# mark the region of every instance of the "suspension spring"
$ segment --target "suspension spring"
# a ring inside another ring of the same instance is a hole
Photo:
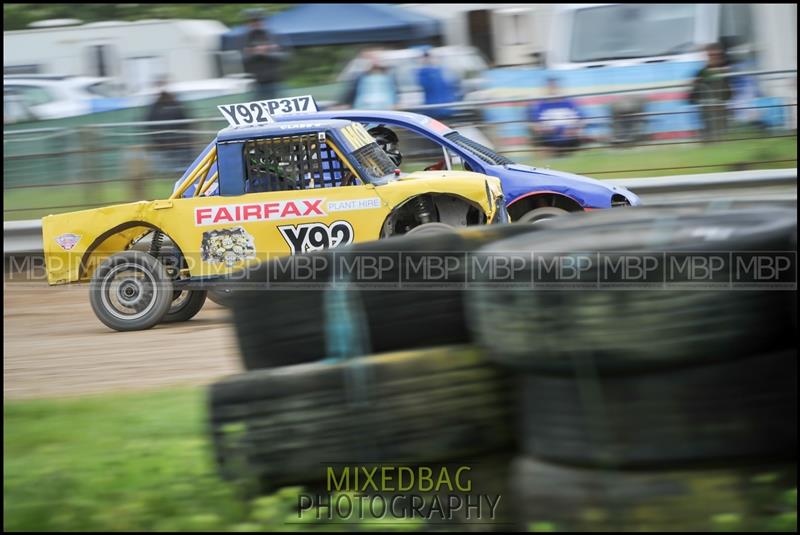
[[[434,219],[434,214],[435,208],[432,199],[428,196],[421,196],[414,199],[415,215],[421,224],[432,222]]]
[[[164,235],[161,231],[155,231],[152,239],[149,252],[153,257],[158,258],[160,253],[161,249],[163,243]]]

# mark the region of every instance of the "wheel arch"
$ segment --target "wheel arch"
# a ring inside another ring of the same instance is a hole
[[[169,235],[156,225],[150,222],[142,220],[131,220],[119,224],[105,231],[96,237],[83,254],[80,262],[78,276],[79,280],[84,281],[90,278],[99,264],[109,256],[121,251],[128,250],[131,244],[151,231],[159,231],[169,238]]]
[[[456,200],[463,204],[470,209],[477,210],[479,215],[484,218],[484,221],[488,219],[488,215],[480,204],[473,201],[466,197],[450,192],[425,192],[412,195],[396,205],[385,218],[381,226],[380,237],[385,238],[394,235],[393,233],[387,233],[387,228],[396,217],[402,212],[409,209],[409,204],[422,197],[429,196],[433,197],[434,203],[441,200],[450,199]]]

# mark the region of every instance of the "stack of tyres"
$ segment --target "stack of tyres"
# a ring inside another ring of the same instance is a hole
[[[265,492],[282,485],[313,482],[325,479],[324,463],[399,462],[411,465],[474,459],[478,455],[508,451],[512,446],[509,386],[504,370],[490,363],[471,345],[464,315],[464,284],[457,284],[431,289],[421,272],[408,277],[400,255],[449,254],[460,255],[497,240],[533,231],[530,226],[504,225],[427,235],[412,235],[276,259],[252,269],[242,278],[257,291],[232,291],[229,297],[245,372],[211,385],[209,403],[212,435],[218,465],[226,478],[249,483],[255,492]],[[363,256],[391,259],[379,280],[363,281],[343,268]]]
[[[244,291],[231,290],[226,300],[231,307],[244,368],[250,370],[318,361],[330,356],[329,324],[338,320],[330,316],[330,301],[335,297],[333,288],[347,286],[344,296],[353,307],[360,310],[365,322],[371,351],[376,353],[441,345],[466,343],[471,341],[464,310],[464,285],[434,288],[425,284],[424,274],[410,269],[402,262],[413,254],[446,255],[470,254],[490,243],[536,231],[547,223],[542,222],[535,225],[497,225],[460,229],[456,232],[428,235],[409,235],[276,259],[259,265],[236,277],[232,284]],[[379,260],[388,259],[393,267],[381,273],[379,281],[348,281],[346,266],[352,266],[358,257],[368,255]],[[629,219],[646,217],[653,212],[646,210],[622,210]],[[683,208],[679,213],[697,212],[699,208]],[[607,217],[612,214],[598,213],[594,217]],[[573,218],[563,218],[562,224],[571,222]],[[463,273],[453,273],[454,279]],[[400,288],[402,282],[411,283]]]
[[[635,216],[613,211],[542,222],[538,231],[492,243],[478,252],[487,255],[520,255],[527,260],[517,280],[532,281],[527,287],[485,279],[477,289],[468,293],[467,311],[472,333],[489,358],[514,372],[519,403],[516,427],[521,452],[513,462],[511,487],[523,528],[540,521],[564,529],[714,529],[720,521],[736,522],[735,529],[763,529],[776,519],[761,516],[782,501],[776,495],[796,487],[797,406],[796,299],[796,212],[754,207],[735,211],[674,211],[667,208],[638,211]],[[742,276],[754,258],[771,259],[787,258],[791,266],[774,285]],[[631,257],[658,259],[651,277],[626,278],[618,267]],[[552,263],[584,256],[586,269],[568,282],[553,276]],[[676,276],[688,261],[722,259],[702,280]]]
[[[487,362],[472,346],[450,346],[361,357],[334,364],[318,362],[253,371],[233,376],[212,385],[209,392],[209,410],[212,436],[217,462],[224,478],[241,482],[255,492],[265,492],[282,485],[325,481],[326,466],[383,463],[423,464],[473,458],[480,454],[507,451],[511,444],[510,389],[503,371]]]
[[[230,301],[244,367],[249,370],[318,361],[331,356],[330,325],[344,320],[333,316],[331,302],[341,296],[334,289],[343,288],[342,296],[366,323],[364,337],[369,354],[444,345],[469,343],[470,338],[464,314],[464,284],[447,284],[434,288],[426,283],[424,270],[413,270],[414,265],[406,262],[410,255],[463,255],[493,241],[530,232],[534,227],[522,225],[496,225],[430,235],[410,235],[276,259],[253,268],[242,277],[244,288],[256,288],[256,291],[232,291]],[[378,280],[359,280],[357,270],[352,269],[365,255],[383,263]],[[452,273],[452,278],[462,277],[461,273]]]
[[[252,291],[234,289],[229,296],[245,372],[211,385],[209,400],[210,423],[217,462],[225,478],[245,482],[258,493],[283,485],[318,481],[325,478],[323,462],[376,462],[433,463],[467,459],[507,451],[512,447],[510,390],[505,372],[470,346],[464,311],[464,285],[431,290],[421,273],[418,279],[406,276],[400,255],[464,253],[496,240],[532,231],[528,226],[505,225],[428,235],[413,235],[276,259],[254,268],[244,278]],[[365,255],[393,260],[380,279],[366,282],[343,273],[343,267]],[[297,278],[304,266],[313,266],[313,278]]]

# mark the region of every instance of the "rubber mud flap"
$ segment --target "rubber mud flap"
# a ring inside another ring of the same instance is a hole
[[[728,531],[756,532],[769,531],[793,531],[796,527],[796,461],[723,464],[709,464],[678,469],[618,470],[580,468],[544,462],[528,456],[519,456],[512,461],[509,499],[513,501],[512,510],[519,529],[533,531],[670,531],[695,532]]]
[[[481,273],[474,290],[467,293],[467,315],[473,336],[494,360],[516,368],[553,373],[570,373],[578,361],[590,361],[599,374],[636,372],[733,358],[793,346],[796,333],[796,244],[796,211],[781,208],[721,210],[698,213],[664,209],[620,209],[618,213],[581,214],[537,224],[539,231],[494,242],[476,253],[487,257],[517,255],[521,266],[515,276],[520,284],[506,284]],[[775,285],[746,278],[758,255],[766,253],[789,266]],[[655,268],[644,277],[630,279],[620,267],[632,257],[639,262],[651,261]],[[557,279],[553,266],[568,261],[586,264],[580,274],[568,281]],[[696,259],[718,267],[707,280],[693,280],[686,270]],[[621,212],[631,213],[631,221],[625,221]]]
[[[216,456],[222,475],[233,480],[256,482],[262,490],[281,485],[324,480],[326,463],[392,462],[417,463],[449,461],[483,453],[507,450],[511,444],[511,405],[507,378],[501,370],[487,363],[480,353],[470,346],[450,346],[356,358],[339,364],[311,363],[249,372],[227,378],[210,386],[209,393],[210,424]]]
[[[774,459],[795,458],[797,445],[797,351],[790,350],[779,353],[742,358],[699,366],[636,375],[597,377],[590,368],[567,377],[526,374],[519,378],[520,408],[520,439],[522,452],[541,459],[565,463],[607,467],[664,466],[705,461],[746,458],[764,461]]]

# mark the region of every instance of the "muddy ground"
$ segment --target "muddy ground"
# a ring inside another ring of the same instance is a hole
[[[11,399],[57,397],[183,385],[207,384],[217,378],[240,371],[237,345],[232,326],[228,322],[227,310],[209,301],[194,319],[183,324],[160,325],[147,331],[121,333],[110,330],[96,319],[89,303],[88,286],[50,287],[43,283],[14,283],[6,279],[4,286],[3,307],[4,398]]]

